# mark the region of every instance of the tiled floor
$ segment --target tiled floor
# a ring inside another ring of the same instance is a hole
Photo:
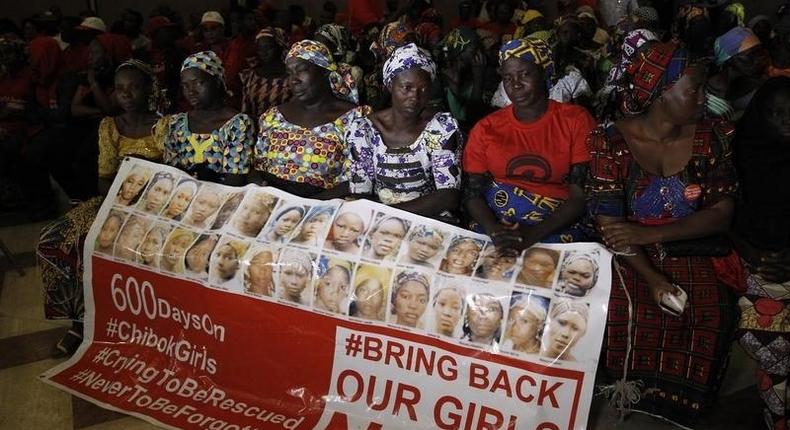
[[[138,419],[104,410],[43,383],[37,377],[42,373],[60,361],[49,358],[52,346],[67,328],[69,323],[48,321],[43,318],[43,300],[40,277],[37,271],[33,252],[40,228],[45,223],[13,225],[18,217],[0,215],[0,237],[12,251],[16,262],[26,270],[24,277],[9,268],[7,261],[0,256],[0,430],[63,430],[80,429],[103,430],[144,430],[157,428]],[[751,365],[742,355],[735,354],[720,403],[701,429],[746,430],[763,428],[760,411],[761,407],[754,387],[748,387],[753,373]],[[599,430],[650,430],[671,429],[675,427],[648,416],[635,414],[621,423],[605,402],[598,400],[593,406],[589,428]]]

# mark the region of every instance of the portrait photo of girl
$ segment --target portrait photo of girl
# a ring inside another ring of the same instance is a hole
[[[272,218],[265,230],[262,238],[273,243],[283,243],[288,241],[292,236],[296,228],[301,222],[305,216],[306,208],[303,206],[286,204],[288,203],[281,200],[281,207]]]
[[[116,195],[115,203],[122,206],[132,206],[137,203],[152,174],[151,170],[148,168],[140,166],[134,166],[124,179]]]
[[[269,297],[274,297],[275,293],[274,274],[274,270],[277,263],[277,251],[268,246],[261,246],[251,250],[246,258],[242,261],[242,265],[247,267],[244,270],[244,291],[250,294]]]
[[[549,299],[532,293],[526,293],[514,291],[510,300],[510,307],[504,333],[503,344],[503,349],[530,354],[536,354],[540,353],[541,338],[548,311]]]
[[[367,264],[360,264],[357,269],[354,279],[354,290],[352,294],[349,306],[349,316],[372,321],[384,322],[387,300],[387,293],[392,275],[392,270]]]
[[[148,218],[142,217],[138,215],[131,215],[120,231],[114,247],[114,256],[121,259],[132,262],[136,260],[137,250],[151,222]]]
[[[315,284],[313,302],[313,309],[339,314],[345,314],[347,310],[353,270],[353,263],[343,260],[324,256],[319,259],[318,266],[318,278]]]
[[[323,246],[326,249],[338,251],[354,255],[359,254],[362,245],[362,241],[369,225],[372,215],[372,211],[368,209],[351,207],[348,205],[342,205],[332,224]]]
[[[138,263],[151,268],[159,268],[159,261],[165,241],[173,227],[166,223],[160,222],[154,224],[145,235],[139,246],[137,254],[137,261]]]
[[[105,219],[99,232],[96,238],[94,250],[100,253],[111,255],[113,254],[113,246],[120,230],[128,214],[118,210],[111,210]]]
[[[202,234],[197,240],[188,250],[185,257],[186,274],[192,276],[202,279],[207,278],[209,269],[209,259],[219,240],[219,235],[215,234]]]
[[[188,179],[183,179],[178,183],[172,196],[162,211],[161,216],[168,219],[179,221],[182,219],[186,211],[196,194],[198,189],[198,182],[193,179],[187,178]]]
[[[452,240],[440,265],[439,270],[449,274],[472,276],[474,268],[483,247],[483,241],[463,236],[455,236]]]
[[[237,283],[236,276],[239,271],[241,261],[250,245],[248,242],[240,240],[225,237],[219,242],[211,256],[210,261],[209,277],[210,282],[218,286],[241,291],[241,288],[235,288]]]
[[[382,213],[377,216],[376,221],[367,236],[363,251],[363,257],[375,260],[393,260],[397,255],[400,250],[400,246],[408,231],[410,226],[410,222],[400,218],[386,215]]]
[[[334,206],[314,206],[307,213],[291,243],[306,246],[315,247],[322,243],[334,214],[336,209]]]
[[[173,174],[166,172],[158,172],[152,178],[149,185],[136,207],[142,211],[151,214],[158,214],[163,208],[170,196],[174,188],[176,179]]]
[[[269,219],[278,200],[276,197],[263,191],[259,191],[249,190],[240,205],[237,202],[238,209],[233,217],[231,224],[234,231],[244,236],[253,238],[257,237],[263,227]]]
[[[438,227],[427,225],[418,225],[413,228],[403,249],[399,261],[401,263],[433,268],[439,263],[440,256],[444,249],[445,241],[450,235]]]

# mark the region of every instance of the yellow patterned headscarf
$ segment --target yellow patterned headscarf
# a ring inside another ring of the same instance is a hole
[[[333,92],[337,97],[355,104],[357,104],[359,100],[357,87],[351,74],[351,67],[346,64],[341,63],[339,64],[334,61],[332,54],[324,44],[313,40],[306,39],[293,44],[285,59],[298,58],[313,64],[329,71],[329,82]]]
[[[503,44],[499,51],[499,64],[500,66],[507,60],[511,58],[518,58],[535,64],[543,68],[548,90],[553,85],[554,71],[553,57],[551,49],[547,43],[539,38],[528,37],[527,38],[515,39]]]
[[[223,88],[227,91],[227,87],[225,75],[225,70],[221,59],[212,51],[202,51],[189,56],[184,61],[181,68],[181,72],[190,69],[199,69],[217,78],[220,82]]]

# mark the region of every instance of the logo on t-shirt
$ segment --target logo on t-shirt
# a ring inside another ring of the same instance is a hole
[[[551,166],[546,159],[534,154],[526,154],[511,159],[508,163],[506,169],[506,177],[510,179],[514,179],[531,182],[540,183],[547,183],[551,176]]]

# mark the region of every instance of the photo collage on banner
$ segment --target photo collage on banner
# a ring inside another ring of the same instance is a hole
[[[592,299],[606,301],[608,289],[598,288],[600,256],[594,244],[581,244],[571,250],[561,245],[538,244],[521,253],[499,251],[485,236],[368,201],[320,201],[300,198],[269,187],[235,188],[197,181],[176,169],[137,160],[126,161],[118,174],[124,177],[113,197],[113,207],[104,213],[94,249],[97,255],[197,282],[207,286],[362,323],[380,324],[498,353],[566,364],[598,359],[585,351],[598,351],[595,340],[586,338]]]

